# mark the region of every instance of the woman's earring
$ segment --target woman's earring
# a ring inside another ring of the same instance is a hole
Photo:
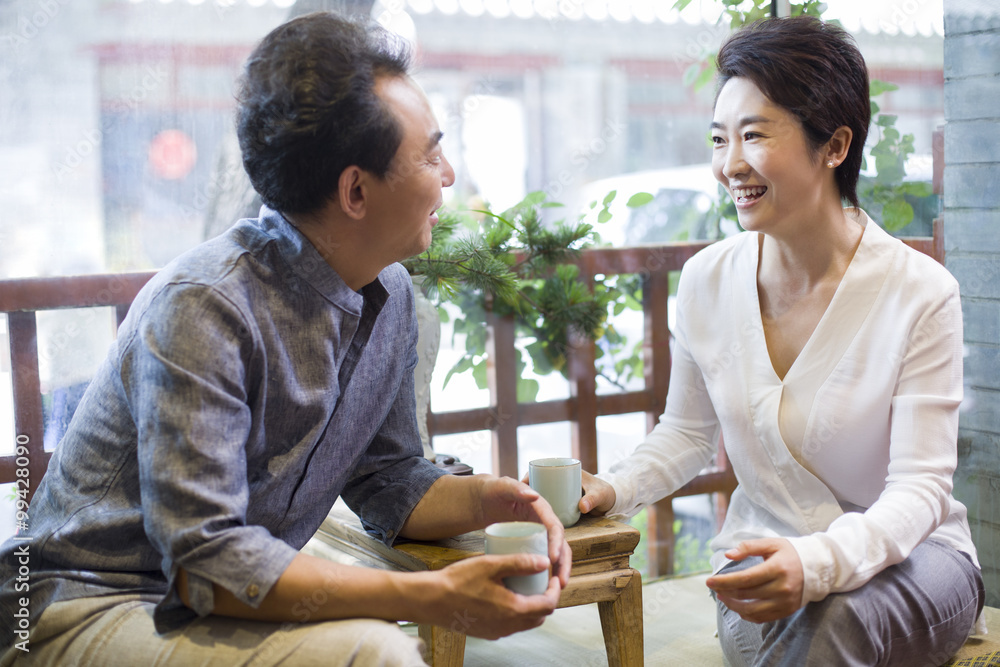
[[[834,168],[835,166],[835,164],[833,160],[829,160],[827,163],[827,167],[830,168]]]

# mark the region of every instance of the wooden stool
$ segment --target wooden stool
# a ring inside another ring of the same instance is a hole
[[[626,524],[600,517],[583,516],[577,524],[566,531],[566,538],[572,550],[573,562],[570,581],[561,594],[559,608],[597,602],[610,667],[640,667],[643,663],[643,627],[641,577],[629,564],[629,558],[639,540],[639,531]],[[484,534],[482,530],[435,542],[410,542],[389,547],[365,533],[357,517],[338,504],[315,536],[371,566],[402,571],[437,570],[457,561],[484,553]],[[434,667],[456,667],[463,664],[466,637],[461,619],[449,628],[427,625],[419,625],[419,634],[426,644],[428,662]]]

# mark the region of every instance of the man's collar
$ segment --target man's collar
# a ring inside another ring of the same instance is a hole
[[[360,317],[364,300],[362,294],[351,289],[325,260],[322,253],[323,248],[318,248],[296,227],[278,212],[263,206],[260,211],[259,221],[262,231],[275,240],[280,253],[295,273],[335,305]],[[362,290],[366,293],[385,293],[384,289],[377,277],[374,282]],[[321,239],[321,244],[329,244],[329,249],[334,248],[337,242],[334,238]]]

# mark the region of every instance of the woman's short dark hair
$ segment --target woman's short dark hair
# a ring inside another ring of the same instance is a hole
[[[336,198],[337,181],[344,169],[354,164],[384,179],[403,137],[395,116],[374,91],[377,76],[406,76],[410,61],[410,51],[406,42],[369,21],[349,20],[323,11],[295,18],[270,32],[251,53],[239,83],[237,119],[237,131],[243,162],[252,184],[266,205],[284,213],[310,213]]]
[[[837,167],[835,175],[841,197],[858,208],[857,186],[871,115],[867,66],[853,38],[841,28],[813,17],[797,17],[764,19],[745,26],[732,34],[721,47],[717,57],[718,85],[716,96],[728,80],[734,77],[743,77],[751,81],[774,103],[797,116],[813,149],[817,149],[830,139],[837,127],[846,126],[852,130],[853,138],[846,159]]]

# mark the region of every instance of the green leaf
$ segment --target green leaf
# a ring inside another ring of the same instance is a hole
[[[654,195],[647,192],[640,192],[631,196],[625,205],[630,208],[635,208],[643,206],[654,200]]]
[[[916,197],[926,197],[933,194],[933,189],[930,183],[921,181],[917,182],[905,182],[899,185],[899,190],[906,194]]]
[[[471,322],[471,327],[468,331],[466,339],[466,349],[467,353],[479,355],[485,354],[485,348],[487,335],[485,327],[476,322]]]
[[[896,183],[902,180],[904,174],[902,165],[897,156],[891,155],[877,155],[875,160],[876,164],[876,182],[889,184]]]
[[[537,340],[525,346],[525,351],[530,355],[535,372],[540,375],[546,375],[550,373],[554,370],[546,351],[547,347],[545,341]]]
[[[692,85],[695,91],[699,91],[705,86],[712,82],[715,76],[716,68],[714,58],[709,60],[705,68],[700,73],[694,81]]]
[[[488,388],[487,369],[487,364],[485,358],[472,367],[472,374],[478,388],[482,390]]]
[[[898,90],[898,85],[891,83],[878,80],[872,79],[869,85],[870,90],[869,97],[875,97],[885,92],[890,92]]]
[[[520,377],[517,382],[516,394],[518,403],[531,403],[535,402],[539,389],[539,384],[536,380],[522,377]]]
[[[669,294],[673,296],[676,295],[680,277],[680,271],[670,271],[668,282],[669,282]]]
[[[541,190],[529,192],[520,203],[528,206],[539,204],[545,201],[547,197],[546,191]]]
[[[464,372],[473,367],[473,358],[467,354],[461,358],[448,372],[443,383],[443,387],[446,387],[452,376]]]
[[[879,105],[874,102],[875,101],[870,101],[870,105],[871,113],[872,117],[874,117],[879,113],[880,109]]]
[[[894,126],[897,120],[898,116],[893,114],[879,114],[875,119],[876,125],[883,127],[890,127]]]
[[[602,204],[606,208],[613,202],[617,194],[617,190],[611,190],[604,198]]]
[[[685,86],[692,86],[696,80],[698,80],[701,73],[705,65],[703,61],[696,61],[686,68],[683,74],[682,81]]]
[[[682,11],[689,5],[692,0],[676,0],[672,8],[678,11]]]
[[[611,220],[613,216],[610,211],[605,207],[598,215],[597,221],[600,223],[605,223]]]
[[[913,221],[914,213],[913,209],[910,204],[900,197],[889,202],[883,207],[882,214],[882,222],[885,229],[890,232],[898,231]]]

